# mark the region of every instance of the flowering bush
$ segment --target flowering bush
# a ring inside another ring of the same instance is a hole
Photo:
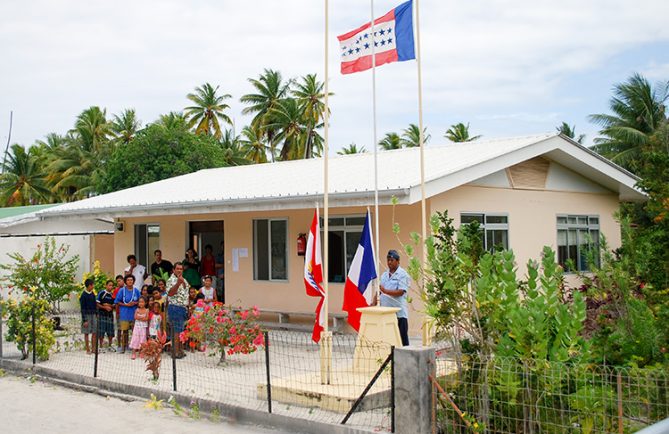
[[[48,301],[51,305],[51,310],[55,312],[59,311],[60,303],[71,293],[79,289],[75,279],[79,258],[78,254],[68,259],[69,246],[63,245],[57,246],[54,237],[46,237],[45,243],[37,245],[35,253],[30,257],[25,257],[18,252],[7,255],[15,262],[11,264],[0,264],[0,269],[7,271],[9,275],[1,280],[4,285],[7,281],[10,294],[14,293],[15,289],[27,293],[30,288],[34,288],[34,294],[38,299]]]
[[[167,336],[165,332],[158,330],[157,333],[157,339],[150,339],[141,345],[140,352],[140,356],[146,361],[146,370],[152,372],[154,381],[158,379],[161,365],[163,348],[169,344],[167,341]]]
[[[214,347],[221,357],[222,362],[226,355],[241,354],[249,354],[255,352],[257,348],[265,344],[263,332],[257,322],[259,314],[257,307],[245,310],[235,310],[219,302],[215,303],[211,306],[205,305],[203,301],[199,299],[198,306],[203,312],[195,312],[187,322],[184,330],[179,337],[181,341],[185,343],[190,339],[190,346],[195,347],[197,342],[206,346]]]
[[[82,279],[82,286],[85,286],[86,279],[92,279],[94,282],[94,289],[95,295],[105,289],[106,282],[110,278],[100,269],[100,261],[96,260],[94,263],[93,271],[84,273]]]
[[[53,323],[47,314],[51,308],[48,301],[39,298],[35,287],[31,287],[26,292],[25,296],[17,300],[12,297],[6,300],[0,300],[3,316],[7,317],[7,340],[16,344],[22,355],[22,359],[26,359],[32,348],[33,341],[32,326],[32,316],[34,311],[35,319],[35,333],[36,337],[35,346],[37,357],[41,360],[49,360],[49,349],[54,345],[55,341],[53,330]]]

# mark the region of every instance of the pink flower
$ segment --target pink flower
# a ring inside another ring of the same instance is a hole
[[[242,320],[246,320],[248,317],[249,313],[250,312],[245,310],[240,312],[240,316]]]
[[[259,310],[257,306],[253,306],[253,315],[257,317],[259,314]]]
[[[262,334],[258,334],[254,340],[253,339],[253,343],[255,346],[259,346],[264,344],[264,337]]]
[[[237,330],[235,326],[232,326],[230,329],[230,334],[235,335],[237,332]]]

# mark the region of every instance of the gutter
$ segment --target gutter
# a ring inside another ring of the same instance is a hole
[[[36,233],[14,234],[0,234],[0,238],[25,238],[30,237],[53,236],[73,236],[96,235],[103,235],[114,234],[114,231],[85,231],[83,232],[65,232],[43,233]]]
[[[261,205],[279,202],[280,204],[291,203],[312,202],[317,201],[323,197],[322,193],[297,196],[279,196],[263,198],[252,198],[224,200],[203,200],[183,202],[105,207],[60,211],[56,210],[40,212],[38,216],[43,220],[60,217],[96,215],[111,216],[115,214],[123,216],[133,213],[144,211],[187,209],[202,207],[212,208],[219,207],[223,209],[209,212],[233,212],[235,207],[249,206],[260,211],[264,210]],[[368,199],[373,201],[373,191],[338,193],[330,196],[332,201],[338,201]],[[410,188],[397,188],[380,191],[378,196],[390,199],[394,196],[401,198],[409,198]],[[348,203],[340,206],[349,206]],[[266,210],[272,210],[269,206]],[[224,208],[232,208],[227,210]]]

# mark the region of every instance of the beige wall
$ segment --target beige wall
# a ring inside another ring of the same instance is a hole
[[[115,243],[113,234],[96,234],[91,236],[91,250],[92,248],[91,263],[96,260],[100,261],[100,267],[107,275],[112,277],[115,276],[115,264],[114,245]],[[93,263],[90,264],[90,269],[93,270]]]
[[[613,217],[619,206],[617,195],[612,194],[583,193],[496,188],[492,187],[463,186],[435,197],[430,202],[431,211],[448,209],[450,217],[454,218],[454,224],[458,227],[460,223],[460,212],[503,212],[509,214],[509,245],[516,255],[517,264],[523,264],[519,269],[519,274],[525,272],[525,265],[529,259],[539,259],[543,246],[548,245],[556,250],[557,234],[556,214],[588,214],[600,216],[600,230],[606,237],[611,249],[619,247],[621,243],[621,237],[619,225]]]
[[[306,296],[303,281],[303,258],[297,255],[296,241],[299,233],[307,233],[313,214],[313,209],[264,212],[152,217],[127,219],[125,232],[116,234],[114,246],[116,273],[126,266],[125,258],[133,249],[134,223],[157,223],[161,225],[160,247],[165,258],[173,262],[182,259],[186,246],[188,220],[223,220],[225,224],[226,268],[226,301],[244,306],[256,305],[262,308],[279,310],[312,312],[316,306],[316,299]],[[474,186],[464,186],[432,198],[428,204],[431,211],[448,209],[458,227],[460,211],[504,212],[509,214],[509,241],[521,265],[531,258],[538,258],[543,246],[550,245],[555,248],[557,234],[556,217],[557,213],[598,214],[601,220],[601,230],[607,237],[613,249],[620,245],[619,229],[612,216],[618,206],[616,195],[504,189]],[[252,219],[288,218],[288,281],[253,281],[253,260]],[[401,250],[401,244],[409,242],[409,232],[420,232],[420,203],[410,206],[382,207],[380,214],[380,256],[384,265],[385,252],[392,248]],[[411,283],[413,304],[410,314],[410,335],[420,335],[421,305],[415,283]],[[344,285],[330,283],[330,312],[341,312]],[[239,272],[232,272],[232,248],[247,248],[250,256],[239,259]],[[330,215],[363,214],[367,208],[361,207],[331,209]],[[393,221],[399,223],[401,229],[399,240],[392,230]],[[406,265],[406,257],[402,254],[402,264]],[[524,267],[520,267],[520,274],[524,274]]]

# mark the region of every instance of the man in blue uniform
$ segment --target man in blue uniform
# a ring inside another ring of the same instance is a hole
[[[388,269],[382,274],[380,282],[380,305],[386,307],[395,307],[401,309],[397,312],[398,324],[403,346],[409,345],[408,330],[408,320],[407,291],[409,290],[410,278],[406,271],[400,265],[400,256],[396,250],[390,250],[387,255],[387,261]]]

